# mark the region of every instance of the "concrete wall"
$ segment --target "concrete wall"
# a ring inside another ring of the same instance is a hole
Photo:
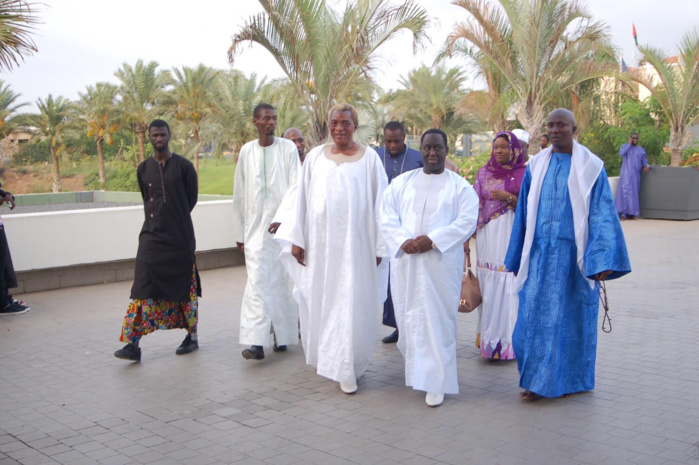
[[[138,244],[138,235],[143,225],[143,206],[122,207],[8,215],[3,218],[15,268],[19,271],[61,267],[131,259],[135,258]],[[204,251],[233,248],[235,244],[230,234],[232,227],[232,200],[215,201],[198,203],[192,214],[197,240],[197,250]]]
[[[7,236],[20,287],[13,292],[19,293],[133,279],[133,267],[138,245],[138,237],[143,221],[143,206],[135,206],[7,215],[3,219]],[[200,269],[204,269],[244,264],[244,257],[236,248],[231,234],[232,226],[232,199],[199,202],[192,213],[197,241],[197,262]],[[81,195],[90,194],[90,201],[140,202],[140,193],[99,192],[90,193],[36,194],[22,196],[28,203],[23,204],[77,202]],[[613,176],[609,180],[612,193],[616,192],[618,178]],[[224,196],[200,196],[200,200],[208,198],[220,198]],[[41,202],[35,195],[44,197]]]
[[[613,197],[615,198],[616,194],[616,192],[619,180],[619,177],[610,177],[608,178]]]
[[[122,207],[8,215],[3,220],[18,280],[18,288],[12,292],[21,293],[75,286],[133,279],[133,267],[138,245],[138,236],[143,223],[143,206]],[[236,250],[231,234],[232,226],[232,199],[198,203],[192,214],[197,242],[197,262],[200,269],[204,269],[244,264],[243,254]]]
[[[82,191],[80,192],[46,193],[34,194],[23,194],[15,195],[15,201],[18,206],[72,203],[106,202],[121,203],[142,203],[141,192],[94,191]],[[228,196],[201,194],[197,197],[199,202],[230,199],[233,196]]]

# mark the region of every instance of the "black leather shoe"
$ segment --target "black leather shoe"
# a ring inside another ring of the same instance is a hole
[[[245,359],[250,360],[260,360],[264,359],[264,350],[262,346],[256,346],[254,345],[249,348],[242,351],[242,355]]]
[[[277,343],[276,333],[273,337],[274,341],[273,350],[275,352],[282,352],[287,351],[287,346],[285,345],[278,346]]]
[[[198,341],[191,339],[191,335],[187,333],[187,335],[181,344],[176,350],[176,355],[182,355],[190,353],[198,349]]]
[[[127,344],[121,349],[115,351],[114,356],[121,359],[128,360],[136,362],[140,362],[141,358],[141,349],[132,344]]]
[[[273,351],[276,352],[282,352],[287,351],[287,347],[288,346],[284,345],[279,346],[275,343],[273,347]]]
[[[397,343],[397,342],[399,338],[399,331],[396,329],[394,332],[387,336],[382,339],[382,342],[387,344],[390,343]]]

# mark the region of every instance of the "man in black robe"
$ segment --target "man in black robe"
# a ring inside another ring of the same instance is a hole
[[[195,262],[195,239],[191,213],[197,201],[198,191],[197,174],[191,162],[169,150],[170,128],[164,120],[154,120],[149,127],[149,139],[154,149],[154,155],[140,164],[137,170],[138,181],[144,202],[145,220],[139,236],[139,245],[136,259],[135,278],[131,291],[130,302],[124,321],[120,340],[128,344],[114,353],[117,358],[135,361],[141,360],[140,337],[158,329],[184,328],[189,332],[176,351],[177,355],[187,354],[197,349],[198,296],[201,296],[201,285]]]

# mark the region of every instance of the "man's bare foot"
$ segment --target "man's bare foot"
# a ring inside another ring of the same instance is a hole
[[[520,397],[524,400],[527,401],[534,401],[539,399],[543,396],[541,396],[533,392],[526,390],[524,390],[524,391],[520,393]]]

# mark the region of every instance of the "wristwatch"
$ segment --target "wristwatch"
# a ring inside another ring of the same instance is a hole
[[[507,203],[510,204],[512,203],[513,197],[511,196],[510,195],[507,199]]]

